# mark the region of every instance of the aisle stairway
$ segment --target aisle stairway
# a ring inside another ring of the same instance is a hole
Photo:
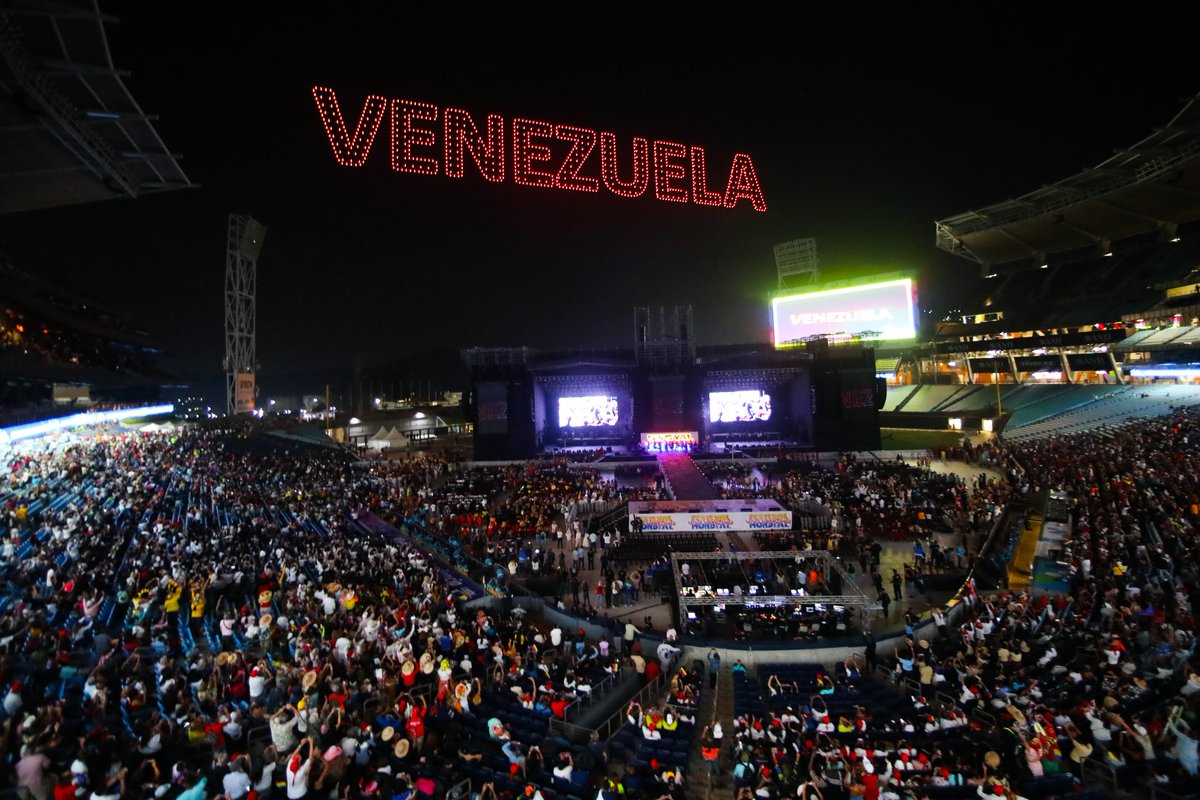
[[[729,665],[723,664],[719,673],[717,688],[711,691],[706,684],[696,716],[697,729],[702,731],[704,727],[716,720],[720,721],[725,733],[721,750],[721,778],[717,781],[712,776],[701,754],[702,737],[696,736],[687,773],[688,779],[685,788],[687,800],[732,800],[734,796],[734,783],[731,776],[730,761],[734,693]]]

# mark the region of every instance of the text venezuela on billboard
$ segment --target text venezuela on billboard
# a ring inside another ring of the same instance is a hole
[[[705,147],[636,136],[619,137],[613,132],[517,117],[507,120],[499,114],[478,115],[462,109],[369,94],[355,117],[344,115],[335,90],[317,85],[312,94],[336,163],[344,167],[363,167],[379,131],[387,118],[391,170],[396,172],[461,179],[470,172],[490,183],[511,183],[534,188],[589,192],[604,191],[619,198],[638,198],[650,193],[659,201],[732,209],[745,199],[757,213],[768,209],[755,166],[748,153],[733,154],[726,178],[717,164],[710,165]]]
[[[860,285],[812,291],[776,297],[772,301],[774,341],[778,346],[816,336],[840,336],[876,339],[906,339],[915,337],[914,290],[911,277]]]

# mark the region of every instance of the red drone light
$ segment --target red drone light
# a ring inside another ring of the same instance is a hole
[[[348,168],[364,166],[385,113],[389,121],[392,171],[463,178],[468,156],[486,182],[503,183],[510,162],[512,182],[522,186],[598,193],[601,185],[611,194],[625,198],[643,197],[652,182],[656,200],[734,209],[741,200],[748,200],[755,211],[766,212],[767,204],[751,157],[741,152],[734,155],[723,192],[709,185],[707,151],[702,147],[632,136],[629,149],[619,148],[615,133],[515,117],[507,127],[503,116],[490,114],[481,127],[468,111],[409,100],[368,95],[351,134],[333,89],[318,86],[312,89],[316,106],[337,163]],[[623,173],[619,152],[629,153]]]

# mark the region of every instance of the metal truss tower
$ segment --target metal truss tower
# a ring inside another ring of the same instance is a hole
[[[634,349],[637,363],[658,370],[676,370],[684,366],[693,364],[695,360],[695,343],[692,305],[677,305],[669,307],[634,307]]]
[[[228,224],[225,281],[225,354],[224,365],[227,389],[227,413],[231,414],[253,410],[254,377],[258,367],[256,355],[256,266],[267,228],[248,215],[230,214]],[[244,384],[239,397],[239,381]]]

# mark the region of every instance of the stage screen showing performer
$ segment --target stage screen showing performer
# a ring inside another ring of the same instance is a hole
[[[618,398],[613,396],[584,396],[582,397],[562,397],[558,399],[559,427],[566,428],[616,426],[618,422]]]
[[[759,390],[744,390],[740,391],[709,392],[709,419],[710,423],[761,422],[769,420],[772,412],[771,396]]]

